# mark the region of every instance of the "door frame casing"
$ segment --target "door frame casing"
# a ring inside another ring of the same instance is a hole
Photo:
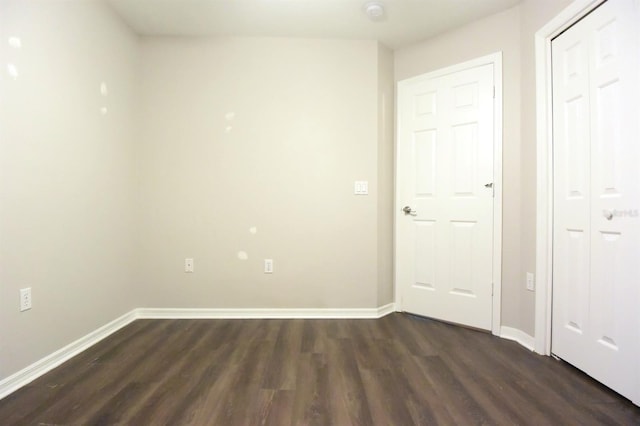
[[[537,281],[535,303],[535,352],[545,355],[551,355],[551,335],[553,236],[553,142],[551,42],[554,38],[584,17],[607,0],[576,0],[535,34],[536,80],[537,152],[536,249],[536,271]]]
[[[423,81],[481,66],[493,64],[494,91],[494,118],[493,165],[494,187],[493,210],[493,239],[492,256],[493,260],[492,271],[493,292],[492,301],[492,334],[500,336],[501,324],[502,228],[502,172],[503,168],[502,157],[503,131],[503,122],[502,118],[503,110],[502,51],[491,54],[440,69],[399,81],[396,85],[396,123],[395,178],[394,241],[394,294],[396,311],[402,311],[402,284],[399,277],[397,265],[399,244],[398,239],[401,215],[399,214],[405,201],[401,196],[404,183],[402,174],[398,171],[405,169],[399,164],[398,147],[400,142],[401,126],[398,97],[402,88]]]

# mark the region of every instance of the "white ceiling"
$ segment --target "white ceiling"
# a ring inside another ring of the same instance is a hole
[[[369,0],[108,0],[113,7],[136,32],[142,35],[207,36],[266,36],[352,39],[375,39],[392,48],[398,48],[430,37],[480,18],[514,6],[522,0],[380,0],[386,11],[386,18],[380,22],[371,22],[364,13],[364,5]]]

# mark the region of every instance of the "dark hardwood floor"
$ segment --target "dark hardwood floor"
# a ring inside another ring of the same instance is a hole
[[[479,332],[402,314],[393,314],[378,320],[138,320],[51,372],[0,401],[0,425],[188,425],[434,425],[468,425],[485,424],[508,425],[640,425],[640,409],[563,362],[533,354],[517,344]]]

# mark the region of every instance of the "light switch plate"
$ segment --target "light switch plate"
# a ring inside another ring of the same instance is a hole
[[[355,181],[354,184],[354,194],[357,195],[368,195],[368,181]]]

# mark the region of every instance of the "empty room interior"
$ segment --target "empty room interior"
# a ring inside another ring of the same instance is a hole
[[[271,424],[275,425],[552,424],[640,424],[640,147],[640,9],[635,0],[0,0],[0,424]]]

